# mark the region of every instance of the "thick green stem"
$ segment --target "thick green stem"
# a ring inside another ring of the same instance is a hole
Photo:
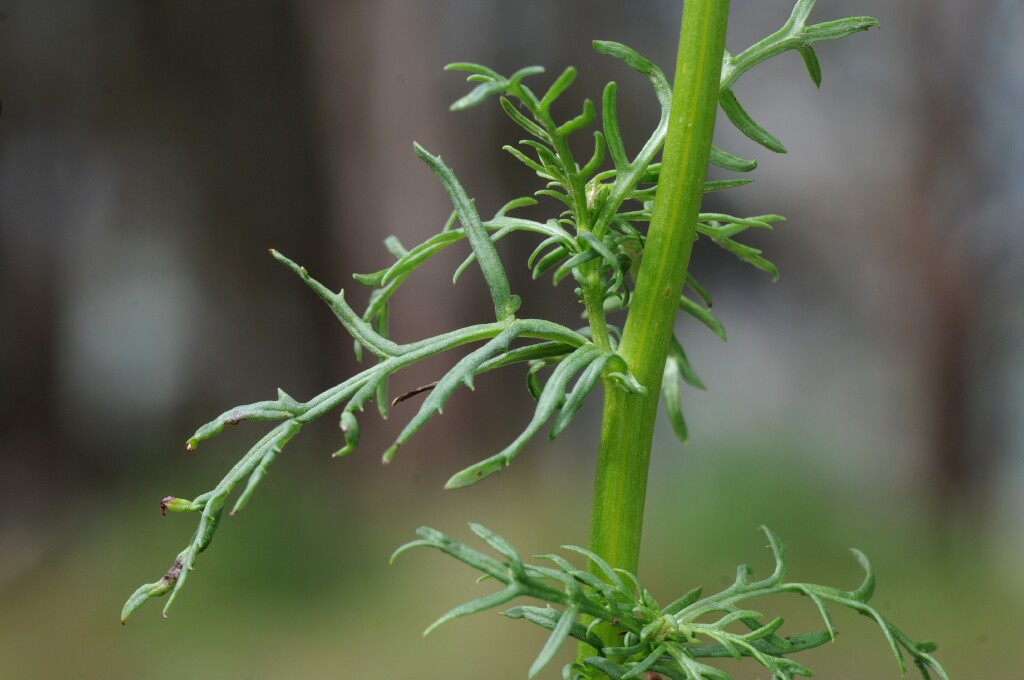
[[[606,385],[601,437],[593,500],[590,548],[615,567],[637,571],[650,452],[664,366],[694,238],[715,121],[728,14],[728,0],[687,0],[684,7],[670,118],[660,179],[643,259],[619,351],[646,391],[644,395],[629,395],[610,384]],[[609,644],[616,643],[615,630],[598,631]]]

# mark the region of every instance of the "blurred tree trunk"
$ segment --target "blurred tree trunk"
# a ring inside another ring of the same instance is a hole
[[[923,305],[919,312],[920,333],[918,346],[924,418],[923,462],[937,531],[941,535],[961,507],[972,499],[980,461],[977,452],[971,452],[970,420],[971,398],[979,393],[971,389],[971,360],[981,306],[977,298],[984,295],[969,234],[982,231],[978,204],[992,168],[977,158],[972,147],[979,137],[974,128],[981,123],[983,49],[995,3],[988,1],[965,5],[917,4],[912,47],[906,54],[912,59],[911,69],[918,81],[912,119],[918,121],[919,149],[900,211],[901,247],[905,272]]]

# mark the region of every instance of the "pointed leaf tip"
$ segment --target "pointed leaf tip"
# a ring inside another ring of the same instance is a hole
[[[531,680],[536,677],[545,666],[551,662],[570,634],[578,614],[577,606],[569,605],[562,613],[550,636],[529,670],[527,677]]]
[[[452,476],[445,485],[444,490],[450,490],[467,487],[473,485],[485,478],[493,474],[501,472],[508,465],[505,461],[492,458],[484,460],[461,471]]]
[[[452,202],[491,294],[497,320],[511,320],[521,301],[510,292],[508,279],[493,242],[482,225],[474,204],[450,167],[444,164],[439,156],[433,156],[420,145],[414,141],[414,149],[417,155],[435,174],[448,194]]]
[[[723,90],[719,95],[719,103],[723,111],[736,128],[751,140],[776,153],[784,154],[788,152],[782,142],[754,121],[741,105],[732,90]]]
[[[855,600],[865,603],[873,596],[876,584],[875,576],[871,565],[866,555],[856,548],[850,548],[853,555],[865,573],[863,581],[850,595]]]
[[[815,86],[820,89],[822,78],[821,69],[815,52],[811,46],[804,46],[797,49],[803,61],[810,77]]]

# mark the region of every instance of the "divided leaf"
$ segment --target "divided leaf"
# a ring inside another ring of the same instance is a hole
[[[531,679],[550,663],[568,636],[587,643],[599,653],[584,661],[590,672],[576,662],[563,668],[563,677],[639,679],[649,672],[684,680],[733,680],[725,671],[702,661],[729,658],[757,663],[777,678],[811,677],[813,672],[791,656],[834,640],[837,631],[824,602],[831,602],[871,618],[880,626],[903,672],[903,652],[909,653],[926,680],[934,673],[943,680],[949,677],[932,655],[934,643],[913,641],[866,602],[851,597],[851,593],[822,585],[785,582],[786,550],[774,533],[763,527],[776,561],[775,571],[764,580],[753,582],[749,567],[741,565],[734,585],[706,597],[698,587],[662,609],[632,573],[614,569],[591,551],[570,545],[562,548],[585,556],[604,580],[556,555],[544,555],[556,568],[524,564],[504,539],[477,525],[470,527],[505,559],[500,561],[426,527],[418,531],[422,539],[403,546],[395,555],[415,547],[434,547],[501,583],[505,587],[453,609],[428,629],[459,616],[498,606],[518,596],[546,601],[547,607],[515,606],[504,613],[509,618],[526,620],[552,632],[528,672]],[[741,606],[752,599],[760,603],[783,593],[798,593],[808,597],[821,614],[827,630],[780,636],[784,618],[776,617],[764,623],[761,612]],[[621,646],[607,646],[593,632],[598,625],[611,626],[620,632]],[[856,552],[868,575],[866,583],[872,579],[870,565]],[[741,622],[750,632],[736,632],[734,625]],[[588,627],[578,620],[582,614],[592,619]]]

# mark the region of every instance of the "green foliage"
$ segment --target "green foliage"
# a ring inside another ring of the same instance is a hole
[[[753,120],[740,104],[732,90],[733,86],[741,75],[761,62],[790,50],[795,51],[800,55],[815,86],[820,87],[822,75],[813,44],[844,38],[879,25],[873,17],[854,17],[807,26],[806,21],[817,0],[798,0],[788,20],[780,29],[736,56],[727,53],[723,64],[720,101],[721,108],[735,126],[747,137],[775,153],[785,153],[786,149],[779,140]]]
[[[484,222],[451,168],[417,144],[414,151],[438,177],[454,203],[453,215],[436,235],[408,250],[393,236],[384,242],[396,261],[385,269],[355,276],[356,282],[373,289],[362,316],[347,303],[343,290],[335,293],[290,259],[272,249],[272,256],[299,276],[329,307],[354,340],[358,357],[365,351],[377,357],[378,363],[303,403],[279,389],[278,399],[235,407],[199,429],[186,445],[190,451],[228,426],[247,421],[280,421],[276,428],[253,447],[211,491],[165,509],[203,513],[196,534],[160,581],[140,587],[123,607],[123,620],[150,598],[170,593],[165,612],[181,589],[199,553],[208,547],[228,498],[243,478],[248,480],[231,513],[243,508],[285,444],[307,423],[339,407],[344,444],[335,455],[349,454],[358,443],[360,430],[356,414],[374,400],[384,418],[388,413],[388,380],[393,374],[419,361],[467,344],[483,342],[429,387],[426,399],[382,457],[386,464],[464,386],[472,389],[475,375],[512,364],[527,364],[530,390],[537,402],[534,415],[518,437],[502,450],[453,475],[445,487],[459,489],[505,469],[552,417],[551,439],[564,432],[598,382],[631,394],[645,391],[615,351],[616,328],[607,324],[604,309],[628,309],[634,264],[642,257],[644,237],[633,223],[647,221],[660,167],[652,162],[663,142],[667,123],[670,88],[662,72],[634,51],[618,43],[598,42],[598,51],[618,58],[650,79],[663,108],[658,128],[636,158],[628,161],[618,128],[613,83],[604,89],[604,134],[595,131],[596,153],[581,169],[568,146],[568,136],[595,121],[592,103],[578,117],[556,125],[549,108],[576,76],[570,68],[539,98],[521,80],[542,70],[535,66],[505,78],[482,66],[455,63],[447,68],[471,71],[470,81],[481,83],[452,108],[475,106],[492,94],[502,95],[503,109],[536,139],[521,142],[537,159],[509,147],[515,155],[549,183],[536,194],[558,199],[569,209],[545,222],[510,216],[512,210],[537,203],[534,198],[515,198]],[[480,267],[493,300],[496,322],[463,328],[402,346],[387,337],[388,302],[410,275],[444,249],[468,240],[471,252],[455,273],[454,280],[473,262]],[[573,275],[590,327],[579,332],[549,321],[516,317],[521,300],[513,294],[494,244],[512,232],[534,233],[542,240],[529,261],[535,277],[550,271],[555,284]],[[777,216],[744,219],[709,213],[703,227],[710,238],[724,243],[748,227],[766,228]],[[707,312],[683,300],[680,307],[714,327],[719,323]],[[599,172],[606,148],[616,168]],[[553,367],[546,384],[540,386],[538,371]],[[513,97],[532,115],[528,119],[507,97]],[[639,210],[622,210],[627,200],[644,206]],[[513,348],[514,341],[534,341]]]
[[[495,580],[505,586],[500,590],[454,608],[429,626],[425,634],[453,619],[497,607],[522,596],[547,602],[549,606],[516,606],[502,613],[509,618],[527,620],[552,632],[528,674],[531,679],[550,661],[569,636],[598,650],[598,655],[566,666],[561,673],[568,680],[605,677],[620,680],[643,678],[648,670],[674,680],[731,680],[731,676],[711,664],[717,658],[751,659],[781,680],[814,675],[807,667],[790,657],[795,654],[836,640],[837,632],[828,604],[838,605],[870,618],[881,628],[902,674],[906,673],[904,649],[926,680],[933,677],[948,680],[947,674],[931,654],[937,648],[933,642],[912,640],[868,603],[875,590],[875,578],[868,559],[858,550],[851,550],[866,574],[858,588],[847,591],[827,586],[785,581],[789,556],[776,534],[763,527],[776,563],[772,575],[758,581],[749,565],[739,565],[734,583],[719,593],[703,597],[699,587],[662,607],[629,571],[613,568],[592,552],[572,545],[562,548],[584,556],[597,568],[593,572],[577,568],[558,554],[535,556],[553,565],[527,565],[507,541],[480,525],[471,524],[469,528],[500,556],[498,560],[426,526],[417,531],[421,538],[398,548],[391,560],[413,547],[432,547],[483,573],[483,581]],[[765,621],[764,615],[743,605],[746,601],[789,593],[805,596],[818,609],[825,630],[781,636],[782,616]],[[622,644],[609,647],[593,632],[602,623],[617,629]],[[591,618],[588,626],[580,621],[581,615]]]
[[[168,497],[160,504],[163,511],[201,513],[191,541],[159,581],[139,587],[123,607],[122,622],[149,599],[169,594],[164,615],[185,583],[199,554],[210,545],[230,496],[246,480],[230,514],[243,509],[283,448],[307,423],[340,409],[341,444],[334,456],[348,455],[360,442],[359,416],[370,401],[386,419],[391,406],[425,392],[429,393],[382,457],[385,464],[464,387],[473,389],[476,375],[515,364],[525,367],[527,391],[536,400],[535,412],[520,434],[503,449],[452,476],[445,488],[462,488],[503,470],[549,422],[551,440],[564,432],[599,383],[607,395],[657,396],[656,386],[641,383],[618,348],[621,326],[608,322],[609,315],[631,313],[646,247],[659,183],[667,176],[678,182],[679,170],[659,162],[672,120],[673,89],[662,71],[637,52],[617,42],[595,41],[597,52],[617,59],[649,81],[661,108],[660,120],[645,143],[631,156],[620,133],[615,82],[605,85],[599,109],[587,98],[579,115],[559,123],[550,110],[576,79],[576,70],[568,67],[539,95],[523,81],[544,71],[535,65],[506,76],[472,62],[451,64],[446,69],[466,72],[474,88],[450,107],[465,110],[497,97],[502,110],[528,135],[516,145],[503,148],[544,182],[532,197],[514,198],[485,221],[451,167],[416,143],[414,152],[437,175],[455,209],[436,234],[408,250],[393,236],[383,242],[395,261],[378,271],[353,276],[371,292],[363,314],[293,261],[271,249],[272,256],[295,274],[325,302],[354,340],[355,356],[374,355],[373,365],[305,402],[279,391],[276,399],[235,407],[199,429],[186,445],[189,452],[227,427],[246,421],[276,422],[213,489],[191,500]],[[613,568],[598,555],[580,548],[566,547],[589,558],[592,573],[573,567],[563,556],[542,556],[555,566],[526,565],[506,541],[483,527],[471,524],[473,531],[504,559],[499,561],[425,527],[410,545],[434,547],[505,585],[503,589],[454,609],[430,627],[525,596],[561,606],[562,610],[521,605],[505,612],[553,631],[528,674],[534,678],[570,636],[594,648],[597,654],[565,667],[564,678],[641,678],[648,672],[685,680],[730,678],[704,660],[727,656],[752,659],[780,679],[811,674],[789,656],[836,638],[828,603],[850,608],[877,621],[904,671],[902,649],[907,651],[924,676],[948,677],[930,654],[935,645],[910,640],[868,604],[874,581],[866,558],[854,551],[868,575],[863,585],[852,591],[783,581],[787,555],[774,535],[765,529],[777,562],[774,574],[758,582],[744,565],[730,589],[702,599],[698,588],[662,609],[630,572]],[[479,266],[492,299],[496,321],[462,328],[403,345],[389,338],[389,303],[408,278],[440,252],[465,242],[470,250],[453,274],[453,284],[469,266]],[[821,81],[821,70],[813,45],[877,26],[875,19],[859,17],[812,25],[805,23],[816,0],[799,0],[784,27],[739,54],[725,53],[717,89],[718,104],[741,133],[773,152],[786,152],[781,142],[752,119],[732,92],[737,79],[752,67],[787,50],[799,53],[816,87]],[[548,275],[555,286],[571,278],[588,327],[577,330],[547,320],[518,317],[522,301],[513,292],[495,245],[514,231],[532,235],[538,242],[526,263],[534,278]],[[777,279],[778,269],[756,249],[735,239],[749,229],[769,229],[784,218],[771,214],[743,217],[711,212],[697,214],[694,238],[710,242]],[[792,592],[808,597],[820,611],[826,630],[780,637],[781,617],[762,624],[762,614],[740,606],[746,599]],[[705,389],[677,336],[672,334],[660,390],[674,432],[684,442],[688,431],[682,408],[682,384]],[[690,274],[683,285],[665,291],[671,325],[682,312],[725,340],[725,328],[712,311],[712,295]],[[432,384],[389,400],[390,376],[425,359],[474,343],[478,344]],[[699,159],[732,172],[750,173],[757,162],[714,147]],[[593,151],[586,160],[576,160],[569,139],[596,124],[592,131]],[[689,183],[695,194],[743,186],[753,180],[741,178]],[[510,215],[540,199],[557,208],[546,221]],[[622,632],[621,645],[609,645],[597,628],[603,626]],[[704,80],[714,94],[715,78]]]

